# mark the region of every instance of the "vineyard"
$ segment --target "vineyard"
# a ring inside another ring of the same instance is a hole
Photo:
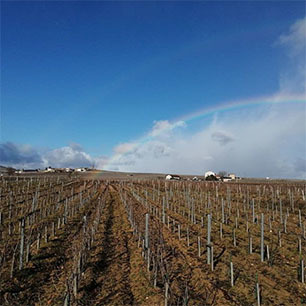
[[[305,265],[306,227],[306,182],[272,182],[236,182],[232,183],[179,181],[175,182],[156,179],[141,178],[109,179],[62,175],[38,175],[32,176],[1,177],[0,185],[0,305],[211,305],[306,305]]]

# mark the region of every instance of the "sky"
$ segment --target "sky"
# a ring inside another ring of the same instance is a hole
[[[305,2],[301,1],[194,1],[113,1],[1,1],[1,85],[0,164],[17,168],[71,167],[88,166],[106,170],[190,174],[203,174],[206,170],[234,172],[239,175],[253,177],[298,178],[306,179],[306,33]]]

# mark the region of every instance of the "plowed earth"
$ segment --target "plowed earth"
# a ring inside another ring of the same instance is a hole
[[[95,179],[70,180],[38,184],[16,181],[0,182],[1,213],[0,266],[0,305],[212,305],[253,305],[257,304],[255,290],[256,279],[254,275],[259,275],[261,305],[302,305],[306,300],[306,287],[297,277],[298,264],[305,251],[305,236],[298,220],[298,212],[301,212],[301,223],[305,223],[306,207],[301,191],[306,185],[281,186],[245,185],[222,185],[182,182],[166,185],[163,181],[93,180]],[[26,224],[25,231],[26,242],[32,229],[43,232],[45,224],[50,225],[65,215],[67,223],[55,228],[55,235],[49,235],[46,241],[42,235],[39,249],[35,236],[30,246],[30,258],[27,263],[23,258],[23,268],[18,270],[20,241],[20,221],[30,209],[35,192],[38,196],[37,224]],[[258,204],[256,214],[265,213],[265,243],[269,244],[271,256],[270,260],[260,261],[260,223],[251,221],[251,211],[248,205],[253,197]],[[205,243],[207,235],[206,218],[209,213],[213,214],[211,236],[214,249],[214,271],[207,263],[207,247]],[[232,191],[232,202],[228,201],[229,222],[222,222],[223,235],[220,239],[221,201],[228,196]],[[145,247],[145,214],[149,214],[149,248]],[[283,200],[283,213],[288,221],[287,230],[280,221],[279,198]],[[234,264],[234,287],[229,284],[229,260]],[[253,236],[253,254],[248,253],[248,236],[251,232]],[[287,196],[289,190],[295,197],[293,210]],[[237,246],[233,245],[233,229],[236,229]],[[282,246],[277,240],[278,230],[282,235]],[[301,253],[297,249],[298,238],[302,241]],[[12,215],[8,203],[16,203]],[[74,276],[79,267],[77,286]],[[270,191],[275,199],[272,209]],[[9,229],[9,222],[13,223],[13,230]],[[22,190],[31,190],[24,195]],[[246,224],[250,226],[250,231],[246,230]],[[50,191],[47,186],[53,186]]]

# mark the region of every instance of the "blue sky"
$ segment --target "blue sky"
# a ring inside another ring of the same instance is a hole
[[[285,43],[279,43],[279,38],[289,33],[292,25],[305,17],[305,2],[265,1],[247,2],[89,2],[76,1],[48,2],[1,2],[1,71],[2,75],[1,102],[1,143],[23,152],[18,160],[22,163],[22,154],[41,154],[43,162],[55,150],[57,158],[70,161],[64,153],[76,147],[82,158],[113,159],[118,145],[133,143],[151,131],[157,122],[173,122],[178,118],[205,108],[212,108],[228,101],[275,95],[281,90],[283,76],[295,70],[297,65],[288,54]],[[210,118],[190,124],[186,123],[184,128],[178,128],[175,135],[193,135],[205,127],[211,126],[215,113]],[[161,170],[176,170],[175,165],[165,164]],[[5,152],[5,158],[0,156],[0,164],[10,160]],[[133,170],[119,165],[113,169],[122,170]],[[300,149],[294,158],[299,160],[303,154]],[[153,166],[147,170],[135,166],[136,170],[155,171]],[[56,164],[55,159],[49,158],[47,162]],[[189,172],[188,168],[177,171]],[[299,66],[306,67],[303,61]],[[22,164],[27,168],[27,161]]]

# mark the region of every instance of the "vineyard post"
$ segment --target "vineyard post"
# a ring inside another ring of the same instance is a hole
[[[261,262],[265,261],[264,260],[264,215],[262,212],[261,217]]]
[[[210,255],[211,239],[211,216],[209,213],[207,216],[208,220],[207,225],[207,264],[210,264],[210,259],[211,255]]]
[[[66,293],[64,302],[64,306],[70,306],[70,295],[69,291],[67,292]]]
[[[77,296],[78,288],[78,277],[77,273],[73,273],[73,293],[75,297]]]
[[[15,261],[15,256],[18,245],[18,243],[14,249],[12,261],[11,265],[10,274],[10,278],[13,278],[14,269]]]
[[[149,247],[149,213],[146,213],[145,218],[145,248],[148,249]]]
[[[287,233],[287,215],[285,215],[284,220],[284,233]]]
[[[200,236],[198,236],[198,257],[201,257],[201,243]]]
[[[37,235],[37,250],[39,250],[40,246],[40,235],[41,237],[40,231]]]
[[[24,246],[24,233],[25,223],[24,218],[22,218],[21,222],[21,226],[20,243],[20,251],[19,266],[19,270],[22,270],[23,266],[23,262]]]
[[[211,246],[211,271],[214,271],[214,259],[213,246]]]
[[[26,247],[26,263],[28,263],[30,258],[30,247],[31,243],[32,242],[28,241]]]
[[[55,222],[52,222],[52,237],[55,237]]]
[[[221,203],[222,217],[222,223],[224,223],[224,201],[222,197]]]
[[[165,213],[165,197],[163,197],[162,208],[162,221],[164,225],[165,223],[165,216],[166,218]]]
[[[280,208],[279,206],[280,214],[280,223],[282,224],[283,223],[282,210],[282,201],[280,198]]]
[[[187,245],[189,248],[190,244],[189,233],[189,227],[187,227],[187,238],[186,236],[187,240]]]
[[[234,285],[234,275],[233,268],[233,264],[231,256],[230,257],[230,277],[231,287],[235,286]]]
[[[252,199],[252,220],[254,224],[255,222],[255,208],[254,199]]]
[[[302,222],[301,215],[301,211],[299,208],[299,227],[302,228]]]
[[[249,254],[252,254],[252,237],[250,231],[249,234]]]
[[[45,243],[48,243],[48,227],[49,226],[45,225]]]
[[[303,284],[305,282],[304,271],[304,261],[301,257],[300,262],[300,270],[299,272],[300,276],[300,280]]]
[[[278,237],[279,247],[283,246],[282,245],[281,240],[281,232],[279,229],[278,233]]]
[[[258,280],[258,276],[256,273],[256,292],[257,306],[260,306],[260,289]]]
[[[233,230],[233,244],[236,248],[237,244],[236,241],[236,237],[235,228]]]
[[[299,236],[298,241],[298,251],[301,256],[302,250],[301,238]]]
[[[266,245],[266,255],[268,262],[270,259],[270,254],[269,249],[269,245]]]
[[[169,305],[168,304],[168,295],[169,285],[167,280],[166,279],[165,286],[165,306]]]

